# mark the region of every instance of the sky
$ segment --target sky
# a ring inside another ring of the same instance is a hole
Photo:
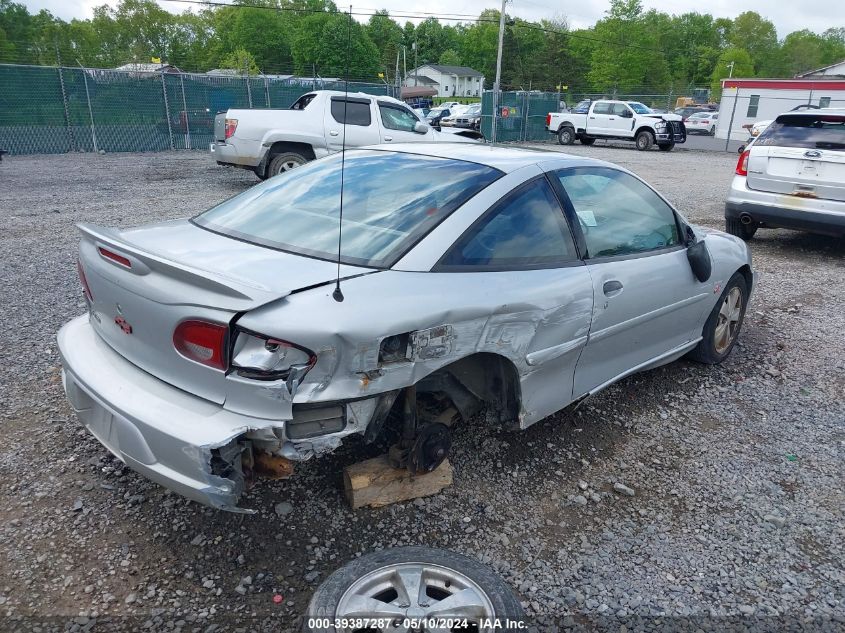
[[[819,33],[833,26],[845,26],[845,14],[840,0],[801,0],[799,11],[793,1],[784,0],[642,0],[645,10],[653,8],[671,14],[679,14],[692,11],[706,12],[716,17],[733,18],[745,11],[756,11],[775,24],[780,39],[792,31],[806,28]],[[509,0],[507,13],[529,20],[565,17],[572,29],[590,27],[602,16],[609,5],[608,0],[581,0],[566,3],[559,0]],[[495,0],[465,0],[457,5],[451,0],[428,0],[424,3],[411,4],[404,0],[360,0],[352,2],[353,10],[385,8],[392,12],[413,11],[454,15],[454,11],[463,14],[478,15],[484,8],[500,8],[500,3]],[[32,14],[44,8],[63,20],[91,18],[93,7],[104,4],[116,5],[118,0],[16,0],[27,6]],[[175,13],[183,12],[189,5],[158,0],[161,6]],[[348,0],[335,0],[337,5],[345,7]]]

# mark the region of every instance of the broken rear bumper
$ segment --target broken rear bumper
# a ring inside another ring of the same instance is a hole
[[[58,333],[58,343],[63,366],[64,387],[68,398],[82,423],[104,446],[129,467],[148,478],[190,499],[221,509],[240,511],[236,506],[242,486],[234,480],[213,474],[211,464],[213,449],[226,445],[249,430],[281,426],[285,421],[270,421],[231,412],[216,404],[192,395],[169,385],[138,368],[111,349],[92,329],[85,314],[67,323]]]

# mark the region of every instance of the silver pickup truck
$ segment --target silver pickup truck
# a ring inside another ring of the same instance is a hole
[[[418,142],[474,142],[482,136],[474,130],[458,129],[440,131],[424,122],[404,103],[391,97],[333,91],[315,91],[304,94],[287,110],[258,109],[232,109],[215,115],[214,140],[210,145],[211,154],[218,164],[253,170],[259,178],[265,179],[342,149],[344,145],[348,148],[379,144]]]

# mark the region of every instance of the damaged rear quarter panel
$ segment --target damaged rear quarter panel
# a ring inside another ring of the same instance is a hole
[[[240,319],[240,326],[300,344],[316,352],[318,360],[294,396],[294,403],[325,402],[365,397],[411,385],[439,368],[479,351],[505,356],[516,368],[522,384],[524,424],[528,424],[566,405],[571,397],[573,372],[577,356],[589,330],[592,307],[592,285],[584,265],[544,270],[459,273],[384,271],[343,282],[344,302],[335,302],[330,285],[290,295],[283,300],[249,312]],[[410,332],[411,347],[408,360],[379,365],[379,348],[383,338]],[[537,351],[542,362],[529,365],[525,357]]]

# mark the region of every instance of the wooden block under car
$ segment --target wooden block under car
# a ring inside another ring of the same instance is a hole
[[[444,460],[434,471],[423,474],[412,475],[405,469],[398,469],[391,466],[385,454],[344,468],[344,484],[346,497],[352,509],[356,509],[367,506],[380,507],[390,504],[435,494],[453,483],[453,470],[448,460]]]

